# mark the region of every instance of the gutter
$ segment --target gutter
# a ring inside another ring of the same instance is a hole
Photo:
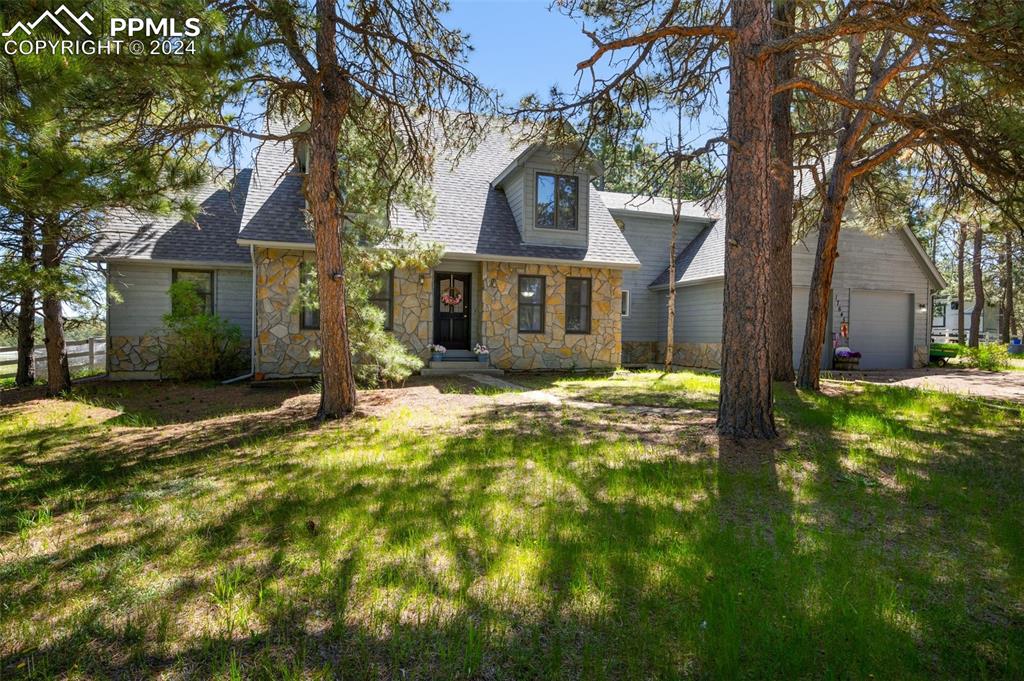
[[[257,321],[257,317],[258,311],[257,307],[256,292],[257,270],[255,259],[255,247],[250,244],[250,254],[252,270],[251,301],[252,301],[251,312],[250,353],[250,375],[255,374],[255,352]]]

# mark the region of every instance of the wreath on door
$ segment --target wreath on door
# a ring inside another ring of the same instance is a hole
[[[463,299],[462,293],[454,288],[449,288],[441,297],[441,302],[448,306],[452,306],[453,307],[460,304]]]

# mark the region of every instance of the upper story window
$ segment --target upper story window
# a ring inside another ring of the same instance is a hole
[[[197,311],[211,315],[214,311],[214,274],[212,270],[196,270],[174,269],[172,272],[172,282],[186,281],[192,285],[201,302],[202,309]]]
[[[572,176],[536,173],[536,202],[535,221],[536,227],[541,228],[568,230],[577,230],[578,202],[578,188],[579,182],[577,176]]]

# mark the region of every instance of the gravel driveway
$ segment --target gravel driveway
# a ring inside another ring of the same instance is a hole
[[[838,376],[846,380],[857,380],[923,388],[989,398],[1015,401],[1024,403],[1024,371],[987,372],[973,369],[941,368],[927,368],[925,369],[887,370],[855,372],[839,372]]]

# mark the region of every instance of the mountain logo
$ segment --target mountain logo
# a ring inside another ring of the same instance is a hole
[[[46,10],[33,21],[27,24],[19,21],[13,27],[2,34],[3,37],[9,37],[20,29],[26,35],[31,35],[32,31],[46,18],[66,35],[71,35],[71,32],[57,16],[63,14],[66,21],[74,22],[78,27],[88,35],[93,35],[91,31],[82,20],[94,21],[93,15],[87,11],[77,16],[63,4],[55,11]]]

